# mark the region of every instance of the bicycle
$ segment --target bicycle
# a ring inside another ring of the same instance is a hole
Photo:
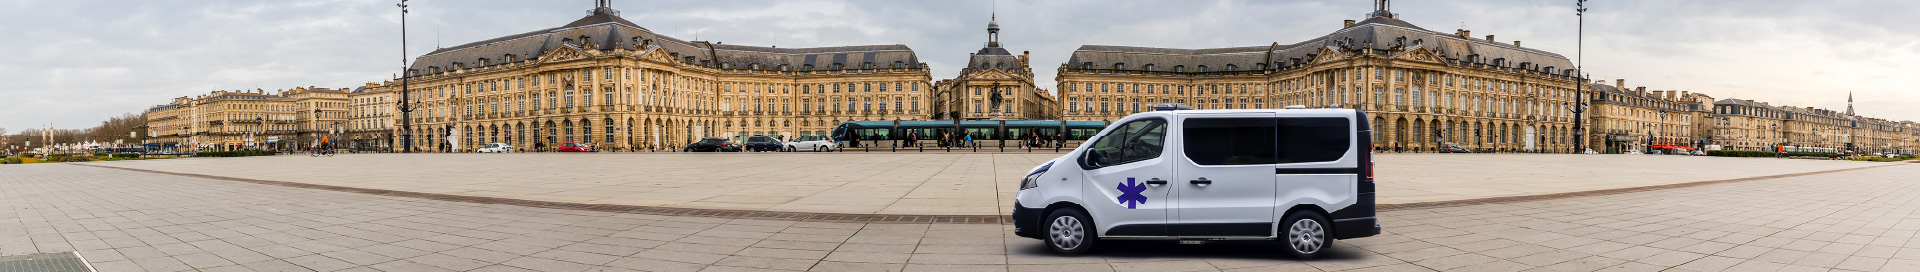
[[[311,157],[318,157],[323,155],[328,157],[332,157],[336,152],[331,149],[315,148],[309,153]]]

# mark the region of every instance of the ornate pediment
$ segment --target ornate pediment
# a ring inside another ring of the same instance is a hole
[[[589,58],[597,54],[569,45],[564,45],[550,49],[543,53],[540,58],[540,62],[546,63],[566,61]]]
[[[1010,73],[1004,70],[998,69],[976,69],[961,78],[965,80],[1012,80],[1031,81],[1026,76]]]
[[[671,57],[669,52],[665,50],[661,47],[656,45],[651,45],[639,52],[638,56],[643,60],[665,63],[677,63]]]
[[[1341,52],[1330,47],[1322,47],[1315,55],[1313,59],[1306,60],[1308,65],[1337,61],[1348,58],[1348,56]]]
[[[1429,48],[1422,46],[1418,46],[1394,56],[1395,59],[1438,64],[1444,63],[1444,59],[1436,52]]]

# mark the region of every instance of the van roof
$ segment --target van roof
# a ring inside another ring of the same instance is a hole
[[[1205,113],[1254,113],[1305,114],[1337,114],[1352,113],[1357,110],[1352,109],[1328,108],[1323,109],[1220,109],[1198,110],[1187,110],[1165,111],[1145,112],[1139,114],[1174,113],[1184,114]]]

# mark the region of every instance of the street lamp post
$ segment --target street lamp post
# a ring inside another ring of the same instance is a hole
[[[401,9],[402,33],[403,71],[401,75],[402,82],[400,91],[401,97],[398,108],[401,113],[402,131],[402,141],[404,142],[403,153],[409,153],[413,152],[412,130],[410,114],[413,110],[410,106],[410,95],[408,91],[409,78],[411,77],[411,69],[407,59],[406,42],[406,17],[408,6],[404,3],[408,0],[400,0],[400,3],[396,5]]]
[[[1587,103],[1583,97],[1583,88],[1586,83],[1586,76],[1583,70],[1583,48],[1584,26],[1584,12],[1588,10],[1584,6],[1585,0],[1576,0],[1576,15],[1578,19],[1576,49],[1577,47],[1575,72],[1576,82],[1576,91],[1575,95],[1574,108],[1571,110],[1574,116],[1574,153],[1579,153],[1583,150],[1585,132],[1583,128],[1583,115]]]

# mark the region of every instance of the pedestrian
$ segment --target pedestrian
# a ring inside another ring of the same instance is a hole
[[[974,143],[973,142],[973,137],[971,132],[969,132],[964,135],[964,142],[965,146],[963,147],[972,147]]]

